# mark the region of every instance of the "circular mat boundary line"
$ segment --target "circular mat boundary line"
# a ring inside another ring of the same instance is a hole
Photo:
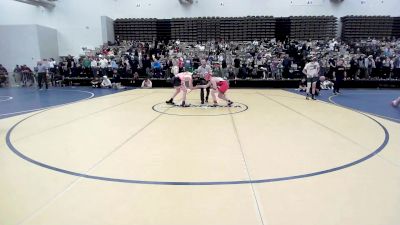
[[[6,138],[6,143],[9,149],[22,159],[41,167],[66,174],[90,179],[122,183],[157,185],[168,185],[191,186],[199,186],[222,185],[248,184],[255,183],[267,183],[292,180],[311,177],[334,172],[356,165],[369,159],[381,152],[389,142],[390,135],[386,127],[378,121],[365,113],[354,110],[350,108],[342,107],[348,110],[358,113],[367,117],[379,125],[384,132],[385,136],[381,145],[371,153],[355,161],[339,166],[324,170],[309,173],[290,176],[272,178],[251,180],[218,181],[165,181],[138,180],[107,177],[98,176],[80,173],[52,166],[33,159],[23,154],[14,147],[11,141],[11,133],[19,124],[28,119],[47,110],[36,113],[25,118],[15,124],[7,131]]]

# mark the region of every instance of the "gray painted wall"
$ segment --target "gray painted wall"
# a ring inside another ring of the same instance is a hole
[[[114,26],[114,20],[106,16],[101,16],[102,35],[103,43],[107,43],[109,41],[113,43],[114,41],[115,43]]]
[[[9,72],[12,71],[16,64],[21,65],[25,64],[31,67],[35,66],[37,62],[43,58],[58,58],[58,51],[57,32],[56,30],[36,25],[0,25],[0,47],[1,51],[0,58],[0,64],[3,64]]]
[[[0,41],[0,47],[1,51],[0,58],[0,63],[4,65],[9,72],[14,68],[16,64],[25,64],[29,66],[37,65],[35,64],[40,58],[40,54],[38,42],[37,27],[36,25],[20,25],[16,26],[0,26],[0,32],[1,36]]]
[[[39,48],[40,54],[40,58],[43,59],[47,59],[51,58],[58,59],[59,55],[58,42],[57,30],[50,28],[41,26],[37,26],[38,32],[37,31],[38,37]]]

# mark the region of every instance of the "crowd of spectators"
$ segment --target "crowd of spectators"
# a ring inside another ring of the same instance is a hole
[[[228,79],[291,79],[296,78],[301,79],[304,75],[302,71],[305,65],[312,57],[316,57],[320,66],[320,76],[325,76],[328,80],[333,78],[333,73],[339,60],[346,69],[348,79],[400,79],[400,40],[381,40],[371,39],[348,42],[343,42],[335,39],[322,41],[310,40],[301,41],[288,39],[281,41],[272,39],[241,42],[211,41],[206,42],[188,43],[179,41],[157,42],[122,41],[119,46],[107,45],[97,51],[83,56],[75,57],[71,56],[61,57],[58,63],[53,59],[47,61],[51,76],[50,80],[53,82],[64,77],[84,77],[93,79],[107,76],[112,79],[129,78],[135,82],[139,77],[146,78],[169,78],[178,72],[187,71],[197,71],[203,59],[210,66],[214,76],[219,76]],[[26,74],[33,71],[25,66],[16,66],[14,73]],[[21,82],[25,85],[30,78],[26,75],[21,75]],[[4,71],[0,70],[0,82],[6,76]]]
[[[376,78],[385,79],[400,79],[400,40],[381,40],[371,39],[352,42],[341,42],[336,40],[318,41],[298,41],[294,40],[278,41],[273,39],[247,42],[237,42],[211,41],[203,43],[187,43],[178,41],[160,42],[122,42],[120,46],[107,46],[95,55],[91,57],[82,57],[78,58],[68,57],[59,63],[59,72],[65,76],[100,76],[104,75],[126,77],[138,77],[169,78],[175,73],[183,71],[195,71],[200,65],[200,60],[205,59],[212,69],[214,75],[232,79],[281,79],[300,78],[304,75],[301,72],[305,65],[313,56],[317,56],[321,69],[320,74],[330,79],[338,61],[342,61],[348,73],[348,79],[372,79]]]

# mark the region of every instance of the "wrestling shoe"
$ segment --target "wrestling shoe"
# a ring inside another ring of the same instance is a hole
[[[186,104],[185,102],[182,102],[181,107],[190,107],[190,104]]]

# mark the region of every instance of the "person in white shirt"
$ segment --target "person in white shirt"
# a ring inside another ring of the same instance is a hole
[[[52,57],[49,61],[49,68],[52,73],[53,73],[57,72],[55,70],[56,62]]]
[[[102,75],[104,75],[102,76],[107,75],[108,61],[106,58],[104,58],[99,61],[101,70],[102,70]]]
[[[312,57],[312,61],[306,64],[302,72],[307,76],[307,94],[306,98],[308,101],[310,93],[310,88],[312,88],[312,99],[315,100],[316,100],[315,95],[316,88],[316,84],[318,80],[318,78],[320,67],[316,57]]]
[[[152,83],[150,79],[148,78],[147,78],[144,80],[143,81],[141,85],[141,88],[148,89],[152,88]]]
[[[94,57],[91,62],[91,68],[93,76],[93,77],[97,76],[98,64],[98,62]]]
[[[112,84],[110,80],[107,76],[103,76],[103,79],[101,85],[102,88],[111,88],[112,86]]]

